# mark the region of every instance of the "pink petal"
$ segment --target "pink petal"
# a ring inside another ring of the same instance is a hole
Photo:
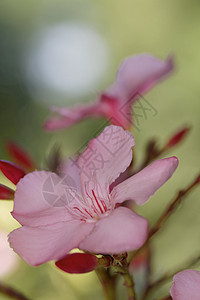
[[[122,173],[121,173],[119,177],[111,184],[109,190],[110,188],[110,192],[112,191],[114,187],[121,183],[130,177],[130,169],[128,168]]]
[[[67,160],[61,163],[61,165],[59,169],[59,175],[66,179],[66,181],[68,181],[70,185],[71,186],[75,188],[79,191],[81,192],[81,186],[79,169],[77,163],[77,158],[73,157],[72,157]]]
[[[178,273],[174,276],[173,280],[173,284],[170,290],[170,293],[173,299],[174,300],[199,300],[200,298],[200,272],[195,270],[185,270],[183,271]]]
[[[90,185],[91,187],[97,182],[100,187],[101,191],[107,193],[109,187],[115,179],[119,177],[120,173],[124,172],[130,164],[132,159],[132,149],[135,143],[133,137],[130,132],[126,131],[121,127],[111,125],[105,128],[101,134],[95,139],[91,140],[89,144],[85,150],[80,156],[78,160],[78,164],[80,171],[82,187],[83,195],[85,191],[86,186],[90,191]],[[105,194],[104,197],[108,197]]]
[[[165,76],[173,69],[173,61],[170,56],[165,62],[149,54],[141,54],[126,58],[120,66],[115,83],[106,91],[102,93],[97,101],[93,103],[79,106],[72,108],[63,108],[53,107],[51,110],[59,115],[56,117],[51,117],[44,123],[44,129],[48,131],[52,131],[66,128],[73,125],[83,119],[90,116],[95,117],[103,116],[109,119],[112,124],[128,128],[131,124],[131,101],[135,101],[139,98],[139,94],[146,92]]]
[[[80,243],[79,247],[80,249],[96,253],[111,254],[111,253],[116,254],[127,251],[135,250],[141,247],[145,241],[147,237],[148,229],[148,223],[146,219],[138,215],[129,209],[124,207],[119,207],[114,210],[110,215],[101,219],[97,222],[95,227],[91,233]]]
[[[54,107],[50,110],[58,115],[57,116],[53,116],[48,119],[47,120],[44,125],[44,129],[48,131],[53,131],[66,128],[71,126],[75,124],[81,120],[84,119],[89,116],[102,116],[103,114],[101,106],[100,107],[98,102],[90,104],[82,105],[72,108],[64,108]]]
[[[49,131],[54,131],[64,129],[71,126],[77,122],[75,121],[69,120],[65,117],[61,117],[59,116],[57,117],[49,117],[44,124],[44,130]]]
[[[69,187],[64,180],[54,173],[42,171],[36,171],[27,175],[17,184],[17,188],[15,193],[14,204],[14,209],[12,213],[13,217],[19,221],[23,225],[35,226],[42,225],[52,224],[58,222],[67,221],[73,218],[68,212],[66,206],[70,203],[70,198],[68,197],[67,190]]]
[[[81,222],[78,220],[74,220],[69,222],[61,222],[46,226],[34,227],[28,227],[24,226],[11,232],[9,236],[9,241],[12,248],[29,264],[35,266],[46,262],[51,260],[63,258],[68,252],[77,247],[80,242],[87,236],[92,229],[94,223],[89,224]]]
[[[35,169],[35,164],[29,154],[20,146],[16,143],[11,141],[6,143],[6,147],[9,154],[14,160],[17,163],[23,167],[31,171]]]
[[[132,99],[133,101],[137,99],[138,94],[144,94],[149,90],[159,81],[164,78],[167,74],[173,70],[173,61],[172,57],[168,57],[165,61],[159,59],[149,54],[145,53],[126,58],[122,63],[119,68],[115,84],[107,91],[108,95],[119,99],[123,103]]]
[[[113,199],[114,199],[116,203],[121,203],[127,200],[133,200],[139,205],[144,204],[149,198],[151,196],[170,178],[176,169],[178,165],[178,159],[175,157],[169,157],[171,158],[162,159],[155,161],[151,164],[135,175],[121,183],[117,186],[113,188],[111,195]]]
[[[116,92],[116,97],[109,96],[109,93],[102,93],[99,99],[100,103],[100,104],[103,110],[103,115],[109,120],[111,124],[123,127],[125,129],[129,129],[129,128],[131,124],[132,116],[133,115],[131,111],[131,101],[130,103],[126,103],[126,99],[125,98],[123,103],[123,98],[120,98],[120,93],[118,96]]]

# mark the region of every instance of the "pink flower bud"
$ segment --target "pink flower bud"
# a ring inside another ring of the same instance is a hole
[[[3,160],[0,160],[0,169],[3,174],[13,183],[16,185],[19,181],[20,179],[24,177],[26,173],[25,172],[22,168],[11,162]]]
[[[66,256],[62,259],[56,262],[56,266],[65,272],[70,273],[77,273],[77,274],[81,273],[85,273],[90,272],[96,269],[98,265],[98,258],[95,256],[91,254],[81,253],[74,253]]]
[[[35,169],[35,165],[32,159],[26,151],[20,146],[16,143],[11,141],[6,143],[6,148],[8,153],[13,160],[20,165],[25,168],[32,171],[33,170]]]

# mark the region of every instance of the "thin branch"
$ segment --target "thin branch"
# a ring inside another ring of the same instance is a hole
[[[129,269],[129,265],[127,261],[127,253],[123,253],[119,255],[113,255],[114,260],[113,265],[117,273],[121,275],[123,277],[124,281],[124,285],[126,288],[128,299],[129,300],[136,300],[136,296],[135,294],[133,276],[130,274]]]
[[[103,288],[104,294],[106,300],[116,300],[116,292],[115,287],[116,281],[116,277],[112,276],[111,275],[108,268],[107,270],[103,268],[99,268],[95,271],[101,283]]]
[[[115,268],[116,272],[122,276],[124,280],[124,285],[126,288],[128,299],[129,300],[136,300],[135,292],[134,289],[134,285],[133,276],[129,273],[128,268],[129,267],[125,268],[119,265],[117,266],[115,266]]]
[[[175,209],[177,205],[181,202],[183,197],[189,193],[194,187],[200,183],[200,175],[198,175],[192,183],[185,189],[180,191],[164,213],[162,215],[157,222],[150,231],[148,238],[148,240],[156,233],[160,230],[162,226]]]
[[[198,256],[190,261],[183,267],[179,268],[176,270],[170,273],[167,273],[165,274],[157,280],[152,283],[148,286],[146,291],[145,293],[145,297],[147,297],[151,291],[161,285],[165,282],[170,280],[174,275],[184,270],[192,267],[196,265],[200,260],[200,256]]]
[[[17,291],[13,288],[9,286],[5,285],[5,284],[0,282],[0,293],[5,295],[10,298],[18,300],[31,300],[25,296],[21,293]]]
[[[186,196],[194,187],[200,183],[200,175],[198,175],[194,181],[184,190],[178,192],[177,196],[175,198],[172,202],[164,212],[156,223],[152,228],[149,233],[148,237],[144,245],[139,249],[135,252],[132,253],[132,255],[130,255],[130,260],[131,260],[141,253],[147,246],[151,238],[161,229],[163,225],[167,220],[169,216],[170,216],[177,206],[182,200],[184,196]]]

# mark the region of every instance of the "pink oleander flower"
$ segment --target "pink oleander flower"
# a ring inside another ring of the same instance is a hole
[[[146,219],[138,215],[130,209],[119,205],[127,200],[132,200],[139,205],[145,203],[172,175],[178,164],[178,159],[174,157],[157,160],[135,175],[111,188],[112,183],[128,168],[132,159],[132,149],[135,143],[131,133],[118,126],[111,125],[105,128],[99,136],[90,141],[87,147],[75,162],[69,163],[68,169],[65,169],[65,176],[60,177],[55,173],[43,171],[37,171],[28,174],[17,183],[12,215],[23,226],[10,233],[9,238],[10,245],[23,259],[31,265],[38,265],[51,260],[62,258],[75,248],[99,254],[115,254],[140,248],[146,240],[148,231],[148,223]]]
[[[51,111],[57,114],[57,116],[52,116],[45,122],[44,126],[45,130],[52,131],[66,128],[88,117],[106,117],[112,124],[124,127],[126,129],[130,128],[131,122],[132,122],[131,111],[132,104],[140,98],[140,95],[145,93],[151,89],[154,85],[165,77],[173,68],[173,59],[170,57],[163,61],[149,54],[141,54],[126,58],[121,64],[114,84],[99,96],[96,102],[85,105],[81,105],[71,108],[67,108],[52,107]]]
[[[173,300],[199,300],[200,298],[200,272],[195,270],[185,270],[176,274],[173,279],[173,284],[170,290],[170,294],[171,294]]]

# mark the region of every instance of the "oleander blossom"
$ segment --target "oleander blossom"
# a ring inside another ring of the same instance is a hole
[[[195,270],[191,270],[189,269],[180,272],[175,275],[173,279],[173,284],[170,290],[170,294],[171,294],[173,300],[199,300],[200,298],[200,272]]]
[[[124,127],[126,129],[130,128],[132,122],[132,115],[131,108],[133,103],[139,99],[141,94],[148,92],[152,87],[160,81],[173,70],[173,62],[172,57],[168,57],[165,61],[157,58],[149,54],[141,54],[126,58],[120,66],[114,84],[101,94],[96,101],[89,104],[76,106],[71,108],[65,107],[64,108],[58,107],[52,107],[50,110],[58,116],[52,116],[48,118],[44,125],[44,130],[51,131],[63,129],[73,125],[78,122],[88,117],[104,117],[109,120],[112,124]]]
[[[111,125],[105,128],[100,135],[92,140],[75,162],[69,163],[64,175],[60,177],[52,172],[38,171],[28,174],[17,184],[12,215],[22,226],[10,233],[9,240],[11,247],[27,262],[31,265],[38,265],[51,260],[63,258],[69,251],[75,248],[99,254],[118,254],[125,251],[135,250],[141,247],[147,238],[148,228],[148,223],[146,219],[140,216],[128,208],[119,205],[127,200],[132,200],[139,205],[145,203],[172,175],[178,164],[178,159],[174,157],[157,160],[138,173],[111,188],[111,184],[128,168],[132,159],[132,149],[135,143],[131,133],[118,126]]]

